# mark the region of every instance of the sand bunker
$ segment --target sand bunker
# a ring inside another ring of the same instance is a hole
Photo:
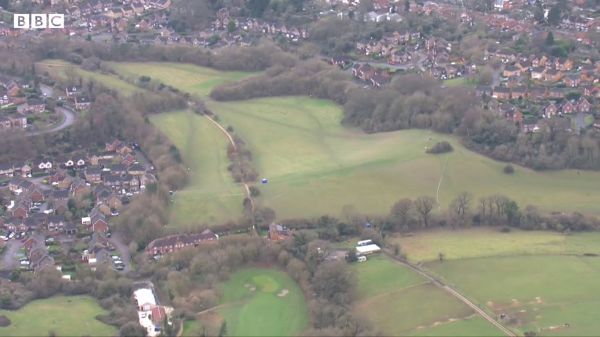
[[[278,297],[282,297],[286,296],[289,292],[289,290],[287,289],[282,289],[277,295]]]

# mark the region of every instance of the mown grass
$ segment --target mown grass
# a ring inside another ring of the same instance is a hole
[[[232,127],[248,145],[253,155],[253,160],[261,176],[270,179],[268,184],[259,186],[263,194],[258,199],[259,205],[274,208],[279,218],[308,217],[326,214],[339,215],[343,205],[353,205],[361,212],[374,215],[386,214],[394,202],[401,198],[430,195],[439,200],[439,208],[444,209],[459,192],[469,191],[476,197],[488,195],[493,191],[513,198],[523,206],[530,204],[537,205],[544,211],[577,211],[599,215],[600,194],[596,193],[600,186],[600,173],[569,170],[550,172],[537,172],[517,166],[515,175],[507,175],[502,172],[504,164],[466,150],[455,137],[422,130],[412,130],[369,135],[341,126],[342,109],[329,101],[311,99],[306,97],[277,97],[225,103],[208,102],[208,106],[219,115],[224,125]],[[251,74],[220,72],[190,65],[153,63],[128,63],[113,66],[119,71],[130,76],[147,75],[190,93],[206,95],[206,89],[218,82],[231,81]],[[453,153],[438,156],[425,153],[425,149],[442,140],[448,140],[454,147]],[[223,151],[217,148],[208,147],[199,151]],[[214,175],[209,172],[197,171],[199,175]],[[242,208],[240,203],[236,212],[239,217]]]
[[[403,253],[413,262],[433,261],[438,259],[438,253],[443,253],[446,260],[493,256],[548,254],[600,254],[600,233],[575,233],[568,235],[547,231],[525,231],[514,229],[507,233],[500,232],[499,228],[474,228],[470,229],[450,230],[434,230],[417,233],[413,235],[397,235],[390,238],[390,242],[399,244]]]
[[[292,336],[297,335],[307,328],[308,320],[308,311],[304,296],[298,285],[284,272],[269,269],[257,268],[249,268],[234,273],[228,281],[222,287],[223,299],[223,307],[217,311],[227,324],[227,335],[232,336]],[[284,296],[279,296],[284,289],[288,293]]]
[[[406,335],[421,334],[431,331],[440,333],[452,331],[441,327],[459,325],[461,329],[471,332],[467,334],[483,336],[496,334],[495,328],[470,317],[475,313],[461,302],[443,290],[435,286],[411,270],[383,256],[370,256],[366,262],[353,264],[352,268],[358,279],[358,300],[354,306],[354,311],[357,315],[368,318],[378,330],[387,335]]]
[[[190,64],[172,63],[159,63],[155,62],[141,63],[116,63],[112,62],[108,64],[119,73],[136,81],[141,76],[147,76],[165,84],[170,85],[186,92],[207,96],[213,88],[226,82],[236,81],[257,73],[235,71],[229,72],[220,71],[209,68],[195,66]]]
[[[123,95],[127,96],[141,90],[137,87],[127,82],[120,79],[116,76],[111,74],[104,74],[96,72],[87,71],[76,65],[62,60],[45,60],[36,64],[36,71],[41,74],[43,74],[47,72],[50,77],[63,80],[71,80],[75,81],[80,77],[84,82],[93,81],[97,82],[108,88],[112,89]]]
[[[93,298],[85,296],[57,296],[46,299],[33,301],[16,311],[12,311],[0,310],[0,315],[5,315],[11,320],[11,324],[7,327],[0,327],[0,336],[48,336],[50,332],[54,332],[56,336],[112,336],[116,334],[116,328],[105,324],[95,318],[99,315],[106,313]]]
[[[242,201],[244,197],[242,187],[234,182],[230,173],[227,169],[229,162],[226,154],[228,141],[217,128],[210,124],[209,120],[190,111],[180,111],[151,116],[151,120],[153,124],[170,138],[180,151],[186,164],[190,169],[191,180],[187,187],[175,194],[172,208],[170,225],[178,227],[209,227],[214,224],[229,220],[236,220],[241,214]]]
[[[522,332],[533,331],[541,335],[593,336],[600,330],[600,321],[594,318],[600,299],[600,285],[597,281],[600,276],[600,258],[594,257],[550,255],[533,255],[527,256],[473,258],[460,260],[428,263],[427,267],[434,271],[463,292],[499,315],[503,313],[507,315],[506,324]]]

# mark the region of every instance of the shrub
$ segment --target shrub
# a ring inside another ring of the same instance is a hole
[[[506,174],[513,174],[515,171],[514,167],[512,166],[514,165],[508,164],[503,168],[503,172]]]
[[[11,324],[11,320],[7,317],[4,315],[0,315],[0,327],[6,327],[10,325]]]
[[[432,154],[436,154],[447,153],[453,151],[453,148],[449,142],[445,141],[442,141],[437,143],[432,147],[426,150],[427,153]]]

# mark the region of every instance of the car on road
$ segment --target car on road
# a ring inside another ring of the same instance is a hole
[[[15,238],[16,234],[15,232],[10,232],[8,236],[9,239],[11,239]]]

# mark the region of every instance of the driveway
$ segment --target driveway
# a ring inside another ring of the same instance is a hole
[[[125,267],[124,268],[123,272],[129,272],[131,269],[131,258],[128,245],[125,244],[118,233],[112,233],[111,238],[107,239],[115,248],[118,252],[122,260]]]

